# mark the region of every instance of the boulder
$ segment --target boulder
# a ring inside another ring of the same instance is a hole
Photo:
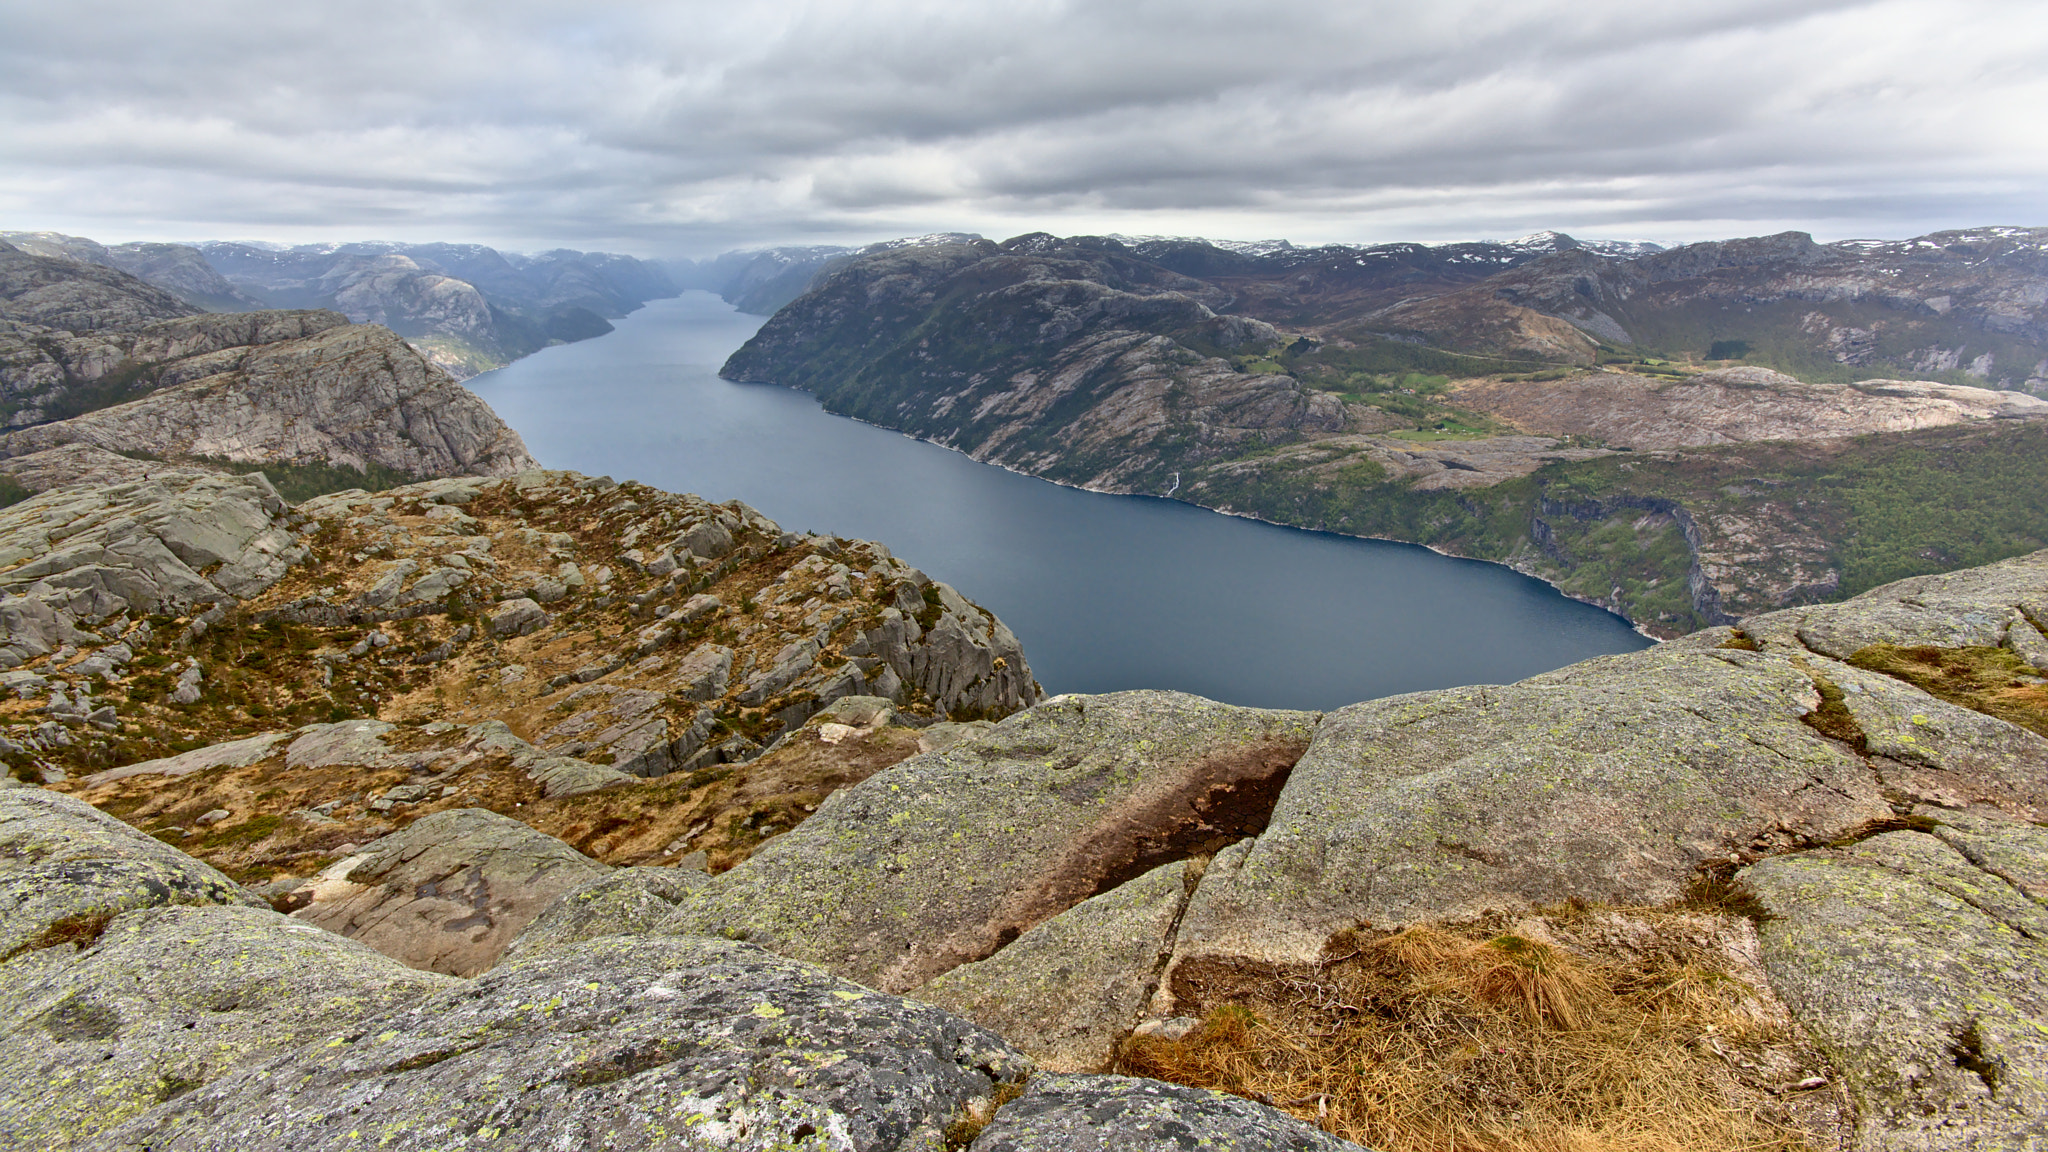
[[[1035,1077],[1023,1096],[1004,1107],[969,1147],[969,1152],[1186,1152],[1193,1149],[1241,1150],[1263,1152],[1358,1152],[1360,1146],[1338,1139],[1274,1109],[1236,1096],[1140,1078],[1098,1075],[1046,1074]]]
[[[957,967],[912,992],[917,998],[944,1007],[1000,1034],[1048,1070],[1096,1072],[1107,1066],[1120,1039],[1130,1034],[1153,995],[1172,949],[1175,931],[1200,869],[1178,860],[1089,899],[1031,929],[987,959]]]
[[[1505,687],[1485,686],[1405,695],[1355,705],[1330,714],[1293,773],[1264,834],[1217,856],[1190,905],[1181,934],[1182,953],[1274,962],[1314,962],[1331,935],[1362,923],[1383,927],[1570,900],[1652,904],[1676,898],[1703,866],[1734,864],[1831,841],[1894,818],[1877,776],[1853,749],[1801,721],[1823,702],[1812,676],[1784,655],[1714,647],[1722,632],[1581,663]]]
[[[810,1148],[868,1152],[921,1152],[941,1146],[944,1130],[960,1116],[990,1110],[997,1088],[1022,1080],[1030,1063],[996,1037],[936,1008],[873,992],[812,967],[722,939],[608,937],[541,952],[252,1071],[198,1089],[128,1124],[102,1143],[106,1149],[257,1152],[338,1152],[366,1147],[412,1152],[482,1145],[517,1152],[590,1147],[747,1150]]]
[[[0,965],[0,1110],[9,1147],[55,1149],[72,1147],[108,1128],[221,1076],[328,1036],[455,984],[446,977],[415,971],[364,946],[261,907],[157,907],[123,913],[81,951],[52,949]]]
[[[562,842],[509,818],[482,809],[453,809],[426,815],[399,832],[368,844],[347,868],[334,869],[312,888],[312,903],[294,916],[359,941],[414,967],[468,977],[491,967],[508,943],[557,896],[611,871]]]
[[[263,907],[262,902],[219,871],[69,796],[34,788],[0,790],[0,958],[37,948],[53,930],[68,938],[75,929],[88,929],[87,921],[131,910],[169,904],[213,904]]]
[[[1778,994],[1835,1059],[1858,1106],[1858,1148],[1889,1151],[2036,1147],[2048,1143],[2048,889],[2048,830],[1993,814],[1922,810],[1934,834],[1901,830],[1846,846],[1766,859],[1742,873],[1773,917],[1759,927],[1764,966]]]
[[[510,637],[527,635],[547,625],[550,617],[541,606],[530,598],[520,597],[504,601],[490,617],[490,626],[493,634],[500,637]]]
[[[625,868],[590,881],[557,897],[509,943],[500,962],[509,962],[540,951],[603,936],[635,936],[652,934],[674,911],[675,903],[691,890],[710,881],[703,871],[666,867]]]
[[[692,701],[710,701],[724,694],[729,681],[734,655],[733,649],[707,642],[693,649],[669,678],[679,696]]]
[[[1240,708],[1167,691],[1059,697],[1008,719],[976,742],[916,756],[835,794],[810,818],[682,902],[667,930],[684,933],[735,934],[885,989],[910,989],[963,963],[984,959],[1023,932],[1096,894],[1171,861],[1206,852],[1262,829],[1271,801],[1316,726],[1317,714]]]

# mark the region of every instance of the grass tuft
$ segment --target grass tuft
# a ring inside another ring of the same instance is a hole
[[[1880,644],[1864,647],[1849,658],[1851,665],[1900,679],[1950,703],[2002,719],[2048,737],[2048,682],[2015,651],[1999,647],[1904,647]]]
[[[1343,1138],[1386,1152],[1675,1152],[1702,1149],[1798,1150],[1808,1148],[1807,1123],[1778,1093],[1819,1059],[1803,1054],[1767,1078],[1755,1072],[1791,1040],[1711,939],[1728,923],[1689,909],[1616,913],[1588,910],[1571,923],[1592,938],[1630,939],[1630,947],[1592,952],[1548,938],[1557,922],[1412,927],[1371,940],[1363,929],[1333,941],[1326,962],[1312,966],[1184,966],[1174,980],[1180,1002],[1204,1010],[1202,1027],[1180,1040],[1134,1036],[1121,1045],[1111,1071],[1220,1090],[1272,1105]]]

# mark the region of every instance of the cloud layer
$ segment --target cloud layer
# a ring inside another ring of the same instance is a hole
[[[366,1],[340,6],[196,0],[184,4],[0,1],[0,224],[79,231],[107,240],[204,237],[474,239],[520,247],[562,243],[683,254],[744,244],[959,229],[1002,235],[1031,228],[1359,241],[1519,234],[1540,228],[1675,240],[1799,227],[1827,236],[1898,235],[1974,223],[2048,224],[2048,12],[2035,0],[1568,0],[1241,2],[1135,0],[620,2],[591,6],[529,0]]]

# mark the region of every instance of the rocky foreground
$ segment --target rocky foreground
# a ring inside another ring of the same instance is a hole
[[[786,533],[750,509],[562,472],[451,480],[285,505],[261,478],[175,473],[129,483],[56,489],[0,513],[8,758],[18,778],[0,799],[0,1144],[39,1148],[1062,1149],[1550,1147],[2021,1149],[2048,1139],[2048,552],[1772,614],[1510,684],[1410,694],[1320,714],[1241,708],[1162,691],[1042,698],[1015,640],[992,615],[871,543]]]

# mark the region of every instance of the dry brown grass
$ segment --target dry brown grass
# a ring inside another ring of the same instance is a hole
[[[799,825],[835,790],[858,782],[918,752],[917,732],[889,726],[829,745],[810,727],[794,732],[777,750],[757,759],[571,797],[546,799],[539,785],[500,756],[486,757],[437,780],[452,790],[383,814],[368,806],[372,794],[416,778],[403,767],[370,768],[354,765],[288,768],[279,754],[249,766],[208,769],[178,777],[138,775],[102,782],[75,779],[56,786],[193,855],[245,883],[262,883],[282,874],[309,877],[345,853],[433,813],[452,808],[487,808],[561,839],[594,858],[614,866],[674,864],[685,853],[702,848],[714,873],[740,864],[774,835]],[[385,738],[402,751],[447,746],[455,736],[433,737],[417,728],[400,726]],[[330,823],[310,824],[291,813],[337,800]],[[194,827],[197,817],[216,808],[229,811],[231,817],[203,830]],[[190,836],[170,836],[171,827],[195,828]]]
[[[1587,938],[1568,948],[1551,934],[1572,935],[1569,923],[1553,920],[1449,928],[1421,926],[1373,939],[1351,933],[1333,942],[1329,961],[1313,967],[1181,969],[1174,983],[1179,1000],[1207,1008],[1202,1028],[1180,1042],[1136,1036],[1121,1048],[1113,1070],[1227,1091],[1282,1108],[1339,1136],[1385,1152],[1680,1152],[1804,1149],[1835,1144],[1844,1113],[1831,1092],[1787,1092],[1820,1064],[1818,1056],[1794,1043],[1783,1015],[1730,973],[1731,965],[1700,925],[1733,922],[1689,912],[1591,915]],[[1597,953],[1584,945],[1603,934],[1630,943]]]
[[[53,922],[37,937],[0,956],[0,963],[25,953],[47,948],[64,947],[81,950],[97,942],[117,914],[118,909],[77,914],[61,918]]]

